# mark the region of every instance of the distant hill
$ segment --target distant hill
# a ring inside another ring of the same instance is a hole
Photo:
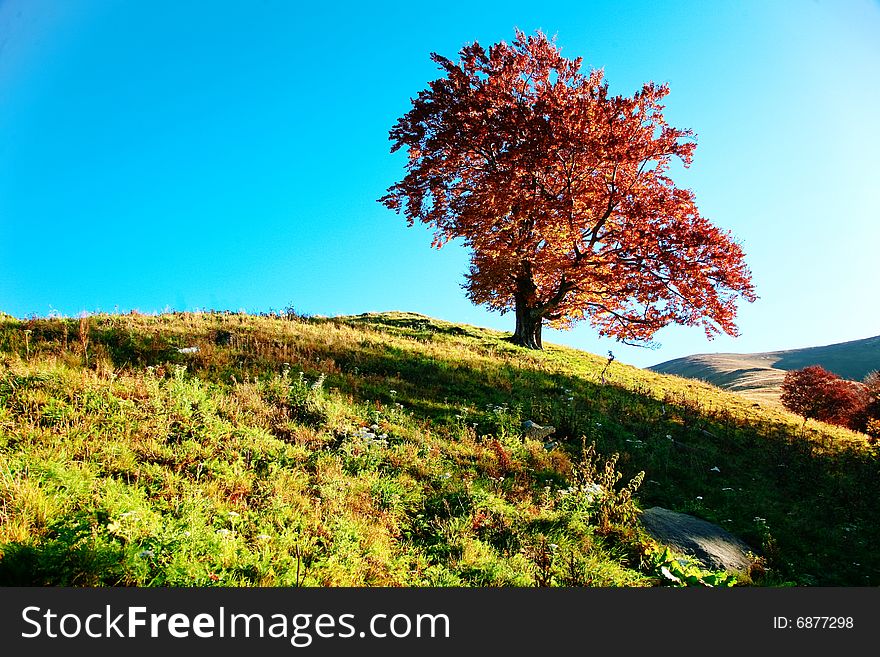
[[[778,403],[779,389],[786,371],[799,369],[812,365],[819,365],[847,379],[861,380],[871,371],[880,369],[880,335],[869,338],[824,346],[750,354],[699,354],[667,361],[648,368],[655,372],[703,380],[727,390],[738,392],[756,400]]]

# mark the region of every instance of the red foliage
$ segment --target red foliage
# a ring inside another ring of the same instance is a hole
[[[542,33],[528,37],[518,30],[512,45],[501,41],[486,50],[476,42],[461,49],[458,63],[437,54],[430,55],[444,72],[412,101],[412,109],[391,128],[392,151],[408,148],[406,175],[379,200],[407,217],[410,226],[417,220],[435,228],[435,247],[460,237],[473,253],[465,287],[471,300],[502,312],[515,310],[517,322],[514,342],[540,349],[542,324],[564,328],[588,318],[601,334],[632,342],[648,342],[660,327],[673,323],[703,326],[709,338],[722,331],[735,336],[736,298],[756,299],[742,249],[730,236],[700,215],[692,191],[677,187],[668,174],[674,158],[689,166],[695,147],[693,132],[669,127],[662,114],[668,86],[647,83],[631,97],[610,95],[601,70],[580,74],[581,59],[563,59],[557,46]]]
[[[869,373],[864,379],[864,384],[871,399],[869,407],[869,415],[875,419],[880,420],[880,371],[875,370]]]
[[[866,386],[860,383],[843,379],[819,366],[812,366],[799,370],[787,371],[782,387],[781,403],[788,409],[806,418],[811,418],[857,430],[863,430],[867,419],[867,414],[871,399]]]
[[[493,439],[489,444],[489,448],[494,452],[497,458],[497,469],[502,474],[506,474],[510,472],[512,467],[512,462],[510,456],[499,440]]]

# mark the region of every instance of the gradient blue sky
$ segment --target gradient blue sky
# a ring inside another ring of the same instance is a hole
[[[743,241],[760,299],[740,308],[741,337],[707,341],[701,330],[670,326],[657,334],[660,349],[646,350],[598,339],[587,324],[568,332],[549,332],[544,341],[564,343],[642,366],[693,353],[721,351],[751,352],[832,343],[880,334],[877,264],[880,240],[880,5],[874,0],[685,1],[368,3],[226,2],[7,0],[0,5],[0,310],[22,317],[30,314],[218,309],[260,311],[292,305],[302,312],[328,315],[399,309],[510,331],[514,320],[470,305],[460,288],[469,258],[456,244],[432,251],[427,229],[413,228],[375,201],[403,172],[404,154],[389,154],[388,130],[428,81],[438,76],[428,52],[454,56],[464,43],[511,40],[514,28],[554,34],[567,57],[583,56],[586,67],[603,68],[614,92],[631,94],[645,81],[669,82],[668,120],[699,135],[695,163],[678,180],[695,191],[702,213]]]

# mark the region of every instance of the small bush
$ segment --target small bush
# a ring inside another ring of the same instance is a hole
[[[787,371],[782,387],[781,402],[787,409],[800,415],[805,418],[810,418],[856,430],[864,429],[867,419],[867,412],[871,399],[866,386],[857,382],[845,380],[819,366],[812,366],[799,370]]]
[[[880,439],[880,418],[876,418],[868,421],[866,428],[866,432],[871,438],[871,442],[877,442],[878,439]]]
[[[587,506],[595,506],[599,522],[598,529],[600,533],[607,533],[616,528],[633,527],[638,517],[639,510],[632,497],[643,481],[645,474],[643,470],[621,487],[616,487],[623,476],[616,468],[620,456],[617,452],[606,458],[598,454],[595,441],[587,446],[584,438],[582,458],[575,468],[574,477],[575,482],[573,499]]]
[[[868,424],[874,423],[875,427],[875,434],[868,431],[869,435],[876,435],[880,434],[880,371],[875,370],[869,373],[865,378],[863,382],[870,399],[867,410]]]
[[[327,406],[323,388],[325,375],[321,374],[318,378],[311,382],[306,379],[304,372],[299,372],[298,376],[290,377],[289,370],[285,369],[283,374],[263,383],[263,394],[268,403],[284,408],[287,412],[290,419],[298,423],[316,427],[324,424],[328,418]]]

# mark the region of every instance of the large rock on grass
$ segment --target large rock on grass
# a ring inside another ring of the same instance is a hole
[[[641,521],[646,531],[656,540],[683,554],[695,557],[706,569],[745,572],[753,561],[748,555],[755,552],[743,541],[719,526],[691,515],[676,512],[660,507],[652,507],[641,513]]]

